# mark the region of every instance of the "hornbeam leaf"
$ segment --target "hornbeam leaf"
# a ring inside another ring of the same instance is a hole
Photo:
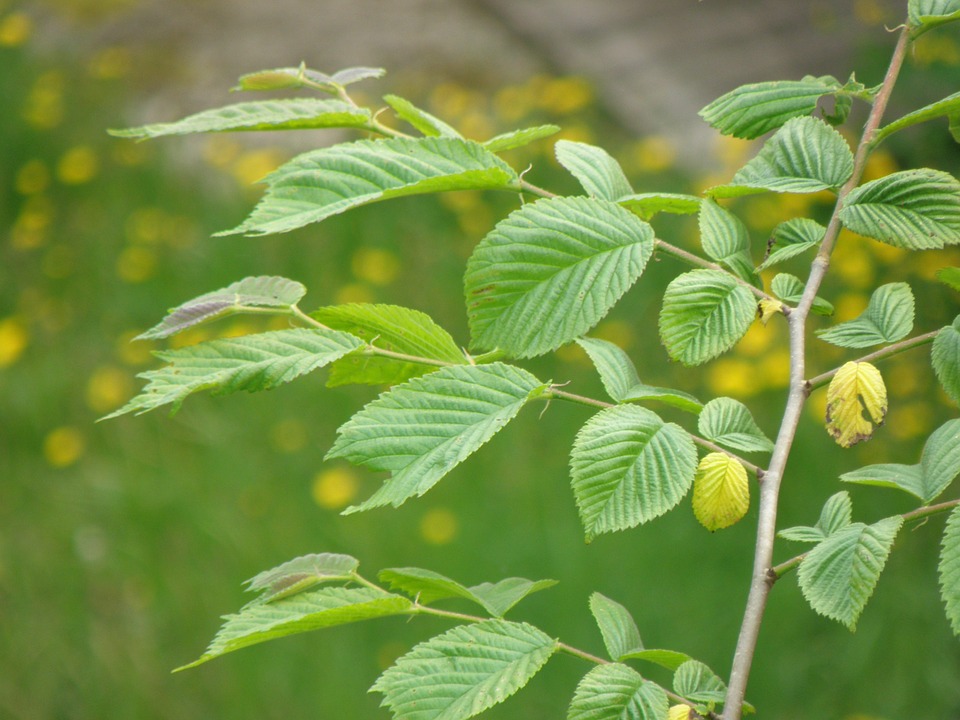
[[[950,485],[960,472],[960,420],[949,420],[930,435],[922,451],[920,463],[915,465],[889,464],[872,465],[841,475],[840,480],[847,482],[900,489],[918,498],[925,504],[930,504]]]
[[[960,404],[960,316],[958,316],[951,325],[942,328],[934,339],[931,354],[931,362],[938,380],[945,391],[954,402]]]
[[[691,195],[672,193],[639,193],[625,196],[618,199],[618,203],[645,220],[649,220],[655,215],[660,212],[676,214],[696,214],[699,210],[701,198]]]
[[[384,694],[382,705],[389,707],[397,720],[466,720],[503,701],[527,684],[558,649],[558,642],[532,625],[498,620],[490,620],[468,625],[462,625],[417,645],[380,676],[370,690]]]
[[[632,405],[619,405],[599,412],[585,424],[576,437],[571,454],[572,484],[580,515],[588,540],[601,533],[627,529],[662,515],[680,502],[692,485],[697,459],[696,448],[689,434],[678,425],[664,422],[652,411]]]
[[[242,608],[239,613],[226,616],[223,624],[204,654],[197,660],[176,670],[191,668],[232,651],[276,638],[369,619],[409,613],[414,605],[409,599],[380,590],[364,587],[352,588],[330,586],[304,592],[268,603],[256,600]]]
[[[911,29],[911,35],[915,38],[921,34],[940,25],[958,20],[960,20],[960,0],[908,0],[908,16]]]
[[[589,602],[591,611],[601,632],[604,643],[609,655],[613,660],[617,661],[629,654],[639,652],[644,649],[638,628],[630,612],[622,605],[598,592],[594,592],[591,596]]]
[[[750,411],[744,404],[732,398],[720,397],[709,401],[704,407],[698,419],[698,429],[703,436],[723,446],[748,452],[772,452],[774,444],[759,428]]]
[[[465,285],[472,345],[481,351],[499,348],[513,357],[525,358],[542,355],[582,336],[598,323],[642,273],[654,249],[653,228],[615,203],[595,198],[571,197],[540,200],[523,206],[501,221],[477,246],[467,265]]]
[[[853,232],[882,241],[895,247],[907,249],[940,249],[946,244],[960,243],[960,183],[951,175],[941,171],[925,168],[897,172],[859,186],[848,195],[839,216],[844,226]]]
[[[693,509],[698,522],[711,532],[731,526],[743,518],[749,508],[750,498],[748,479],[744,467],[737,461],[725,454],[716,452],[708,454],[702,458],[698,466],[693,486]]]
[[[349,555],[330,553],[303,555],[269,570],[260,573],[247,581],[249,591],[265,591],[258,599],[259,602],[272,602],[298,593],[317,584],[351,580],[360,562]]]
[[[852,505],[849,493],[842,491],[835,494],[828,499],[823,508],[817,526],[795,526],[778,532],[778,536],[790,541],[818,543],[850,525],[852,517]]]
[[[805,218],[795,218],[779,224],[774,228],[767,256],[757,270],[760,271],[801,254],[806,251],[819,245],[825,234],[826,228],[815,221]]]
[[[849,179],[853,171],[853,155],[842,135],[823,121],[808,116],[788,120],[779,131],[765,143],[759,154],[736,173],[730,183],[709,189],[708,194],[717,197],[730,197],[767,191],[786,193],[809,193],[838,188]]]
[[[537,140],[556,134],[562,129],[558,126],[549,124],[521,129],[501,134],[487,140],[481,144],[490,151],[497,153],[525,146]]]
[[[694,660],[690,660],[681,665],[674,674],[673,683],[674,690],[680,695],[686,699],[711,705],[724,702],[726,687],[722,680],[704,663]]]
[[[368,126],[372,118],[370,111],[363,108],[358,108],[338,100],[327,99],[297,98],[245,102],[200,112],[174,122],[150,124],[138,127],[108,131],[115,137],[144,139],[165,136],[212,132],[311,129],[344,127],[361,128]]]
[[[721,207],[713,200],[709,198],[701,203],[699,215],[699,227],[701,243],[706,254],[714,260],[726,266],[742,279],[752,283],[757,280],[750,249],[750,241],[746,226],[737,216]]]
[[[834,78],[817,78],[808,76],[799,81],[778,81],[747,84],[725,94],[702,109],[699,113],[708,123],[722,133],[744,139],[753,139],[782,126],[790,119],[811,114],[816,108],[821,96],[832,94],[841,88]]]
[[[887,394],[883,379],[879,371],[871,363],[850,361],[844,364],[836,373],[830,383],[827,390],[826,427],[829,433],[840,446],[849,447],[871,437],[875,427],[883,423],[887,409]]]
[[[948,266],[947,267],[943,267],[936,271],[936,277],[938,281],[956,291],[960,291],[960,268]]]
[[[565,140],[559,140],[555,145],[555,151],[558,162],[578,180],[590,196],[611,201],[617,201],[626,196],[631,195],[633,191],[619,163],[602,148],[584,143]]]
[[[944,602],[947,616],[954,634],[960,636],[960,505],[951,512],[947,522],[942,542],[939,569],[941,596]]]
[[[643,677],[629,666],[617,662],[593,668],[578,684],[567,714],[567,720],[665,720],[669,709],[669,698],[661,687]]]
[[[345,514],[386,505],[398,506],[410,498],[424,494],[449,472],[484,444],[516,415],[526,402],[543,390],[544,386],[533,376],[524,370],[501,363],[447,367],[393,388],[366,406],[339,429],[337,441],[327,455],[328,459],[340,457],[375,470],[389,471],[392,475],[374,495],[360,505],[348,508]]]
[[[389,94],[384,96],[385,100],[399,117],[407,122],[426,136],[439,136],[457,138],[464,137],[451,126],[436,117],[417,107],[411,101],[396,95]]]
[[[460,583],[433,571],[417,568],[392,568],[381,571],[379,578],[393,589],[402,591],[414,597],[422,604],[430,604],[438,600],[456,597],[462,598],[478,604],[495,617],[501,617],[522,599],[531,594],[550,587],[557,583],[553,580],[530,581],[524,578],[508,578],[495,583],[484,583],[468,588]]]
[[[823,540],[807,554],[799,566],[798,581],[805,599],[817,613],[838,621],[853,631],[863,609],[873,592],[897,534],[903,522],[902,516],[894,516],[870,525],[853,523]]]
[[[653,663],[672,671],[675,671],[684,663],[691,660],[690,656],[677,651],[662,649],[645,649],[629,653],[621,658],[620,660],[635,659]]]
[[[787,273],[778,273],[771,282],[771,292],[785,302],[796,304],[800,301],[804,290],[804,285],[797,277]],[[833,314],[834,308],[832,304],[818,296],[814,300],[811,308],[814,313],[828,316]]]
[[[660,335],[670,357],[688,366],[701,364],[727,351],[743,337],[756,316],[757,304],[751,291],[726,272],[711,270],[695,270],[680,275],[669,284],[664,295],[659,321]]]
[[[306,289],[301,283],[280,277],[249,277],[231,284],[222,289],[210,292],[190,300],[170,310],[164,320],[134,339],[157,339],[169,337],[197,324],[234,313],[240,313],[252,308],[275,307],[294,307],[306,293]]]
[[[841,347],[850,348],[863,348],[883,343],[891,343],[906,337],[913,328],[915,306],[913,292],[905,282],[887,284],[880,287],[873,293],[865,311],[855,319],[840,323],[831,328],[821,330],[816,333],[822,340]]]
[[[208,389],[216,396],[244,390],[252,392],[271,389],[312,371],[325,366],[365,344],[359,339],[343,332],[313,329],[290,329],[226,339],[214,340],[183,348],[156,352],[157,357],[169,363],[164,368],[143,372],[138,376],[148,381],[144,389],[124,406],[103,418],[112,418],[134,411],[140,414],[166,404],[172,404],[175,413],[188,395]]]
[[[381,349],[412,356],[430,359],[449,364],[466,364],[467,360],[453,338],[427,315],[418,311],[398,306],[375,304],[347,304],[321,308],[311,313],[312,317],[332,329],[347,332]],[[327,386],[332,387],[349,384],[394,385],[435,370],[435,366],[365,353],[353,353],[338,360],[331,366]]]
[[[241,76],[234,91],[253,90],[257,91],[296,88],[308,86],[334,94],[341,88],[365,79],[382,77],[386,72],[383,68],[355,67],[346,68],[331,75],[308,68],[302,63],[299,67],[290,67],[259,71]]]
[[[517,174],[494,154],[476,142],[454,138],[362,140],[304,153],[291,160],[266,177],[267,191],[246,221],[239,226],[217,235],[245,234],[256,235],[286,232],[369,203],[402,196],[455,190],[503,188],[517,181]]]
[[[874,137],[873,144],[875,146],[888,136],[898,130],[936,118],[953,115],[960,111],[960,91],[929,105],[910,113],[879,129]],[[960,2],[957,7],[960,8]]]
[[[674,389],[648,385],[641,383],[629,389],[623,398],[623,402],[640,402],[653,400],[692,413],[699,413],[704,405],[695,397],[682,391]]]

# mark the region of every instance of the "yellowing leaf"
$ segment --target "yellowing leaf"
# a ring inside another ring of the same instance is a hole
[[[760,319],[763,325],[766,325],[771,317],[777,313],[783,313],[784,304],[780,301],[764,298],[759,301],[760,315]]]
[[[703,458],[698,465],[693,488],[693,510],[698,521],[711,532],[734,525],[745,515],[749,507],[749,485],[745,469],[739,462],[723,453],[710,453]]]
[[[689,705],[681,704],[671,706],[668,712],[667,720],[689,720],[691,708]]]
[[[883,423],[887,408],[887,394],[883,379],[879,371],[870,363],[850,361],[841,367],[829,384],[827,392],[826,429],[841,447],[849,447],[871,437],[875,427]]]

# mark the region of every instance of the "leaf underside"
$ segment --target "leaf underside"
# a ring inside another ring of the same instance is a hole
[[[954,634],[960,636],[960,507],[953,509],[948,519],[942,541],[940,560],[938,567],[941,591],[941,596],[944,602],[947,616]]]
[[[669,708],[669,700],[664,690],[656,684],[645,679],[635,670],[624,664],[613,663],[599,666],[587,673],[578,685],[568,711],[567,720],[665,720]]]

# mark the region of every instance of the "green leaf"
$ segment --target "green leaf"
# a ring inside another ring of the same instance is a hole
[[[771,138],[764,145],[758,154],[734,175],[730,183],[710,189],[707,193],[715,197],[733,197],[767,191],[783,193],[809,193],[838,188],[850,178],[853,170],[853,155],[842,135],[823,121],[808,117],[798,117],[790,120]]]
[[[516,173],[494,154],[475,142],[451,138],[363,140],[304,153],[291,160],[266,177],[267,191],[247,220],[239,226],[217,235],[245,234],[256,235],[286,232],[369,203],[402,196],[458,190],[503,188],[517,182]]]
[[[939,497],[960,473],[960,418],[946,422],[930,435],[925,444],[919,465],[887,464],[872,465],[841,475],[840,480],[859,484],[894,488],[902,490],[918,498],[925,504],[929,504]]]
[[[750,411],[743,403],[729,397],[720,397],[710,401],[705,405],[698,419],[698,429],[701,435],[723,446],[747,452],[772,452],[774,444],[759,428]]]
[[[960,183],[951,175],[941,171],[924,168],[893,173],[860,186],[848,195],[839,216],[844,226],[853,232],[882,241],[895,247],[914,250],[921,249],[937,249],[960,242]]]
[[[426,136],[439,136],[455,138],[462,138],[461,134],[451,126],[436,117],[417,107],[410,101],[397,95],[387,94],[383,99],[387,102],[397,115]]]
[[[108,131],[114,137],[144,139],[165,136],[198,133],[236,131],[254,131],[332,128],[337,127],[360,128],[367,127],[372,118],[369,110],[355,107],[338,100],[306,98],[267,100],[240,103],[200,112],[174,122],[151,124],[132,128]]]
[[[873,592],[897,534],[903,522],[902,517],[894,516],[871,525],[852,523],[821,542],[808,553],[799,566],[798,579],[803,595],[817,613],[838,621],[853,631],[863,609]]]
[[[689,660],[679,667],[674,674],[673,683],[674,692],[686,699],[711,706],[716,703],[722,703],[725,698],[726,687],[722,680],[704,663],[694,660]]]
[[[596,667],[586,674],[578,685],[568,711],[567,720],[666,720],[669,709],[669,700],[664,690],[654,683],[644,679],[638,672],[623,664],[613,663]]]
[[[638,628],[630,612],[622,605],[598,592],[594,592],[591,596],[589,602],[590,608],[601,632],[605,646],[610,657],[616,661],[629,654],[641,651],[644,649]]]
[[[960,20],[960,0],[908,0],[908,15],[912,38],[916,38],[923,33],[940,25],[954,21]]]
[[[627,195],[618,199],[619,204],[645,220],[649,220],[659,212],[664,212],[674,214],[696,214],[699,210],[701,198],[691,195],[672,193],[659,193],[654,192]]]
[[[348,555],[329,553],[320,553],[301,556],[259,574],[247,581],[249,591],[264,591],[258,599],[259,602],[272,602],[298,593],[318,584],[337,581],[348,581],[353,577],[359,565],[359,561]]]
[[[232,651],[276,638],[369,619],[409,613],[413,606],[411,600],[379,590],[368,588],[323,587],[266,603],[258,600],[248,604],[236,614],[226,616],[222,626],[205,652],[198,660],[176,669],[181,670],[193,667]]]
[[[301,283],[280,277],[263,276],[245,278],[219,290],[210,292],[190,300],[170,310],[164,320],[134,339],[159,339],[169,337],[197,324],[236,313],[267,307],[280,308],[293,308],[306,293],[306,289]]]
[[[950,513],[943,536],[939,566],[939,572],[941,595],[945,605],[947,617],[950,622],[954,634],[960,636],[960,505]]]
[[[817,331],[818,338],[835,345],[847,348],[862,348],[884,343],[891,343],[906,337],[913,328],[915,306],[913,292],[905,282],[887,284],[880,287],[873,293],[865,311],[855,319],[838,324],[831,328]]]
[[[774,277],[771,283],[771,290],[774,295],[785,302],[795,304],[799,302],[804,290],[804,284],[794,275],[786,273],[780,273]],[[820,297],[815,297],[811,308],[815,314],[829,316],[835,311],[833,305]]]
[[[709,198],[700,203],[699,228],[702,247],[708,256],[717,262],[726,266],[742,279],[752,283],[757,280],[751,255],[749,236],[745,225],[737,216],[721,207],[713,200]]]
[[[634,366],[628,355],[614,343],[592,338],[580,338],[576,342],[585,350],[597,369],[605,389],[612,399],[618,402],[656,400],[689,412],[699,413],[703,405],[695,397],[679,390],[646,385],[641,382]]]
[[[799,81],[780,81],[753,83],[739,87],[715,100],[700,111],[701,117],[723,134],[745,139],[754,139],[785,124],[788,120],[813,113],[821,96],[835,93],[839,88],[839,83],[832,78],[817,78],[808,76]]]
[[[699,365],[719,355],[733,347],[747,331],[756,316],[757,304],[751,291],[727,273],[714,270],[694,270],[678,276],[667,286],[659,319],[660,335],[670,357],[688,366]]]
[[[472,717],[501,702],[525,686],[557,650],[558,642],[530,624],[493,620],[459,626],[416,646],[382,674],[370,690],[384,694],[382,705],[390,708],[397,720],[462,720]]]
[[[489,151],[497,153],[525,146],[535,141],[554,135],[561,130],[559,126],[549,124],[545,125],[520,129],[501,134],[487,140],[482,143]]]
[[[635,659],[653,663],[672,671],[676,671],[682,664],[690,660],[690,656],[680,652],[676,651],[661,649],[644,649],[624,655],[621,660]]]
[[[522,358],[542,355],[582,336],[598,323],[642,273],[653,251],[654,235],[650,226],[616,204],[593,198],[572,197],[541,200],[524,206],[504,219],[479,243],[467,265],[465,288],[473,347],[482,351],[498,348],[512,356]]]
[[[383,350],[454,364],[466,364],[467,360],[453,338],[427,315],[418,311],[398,306],[375,304],[348,304],[322,308],[312,313],[312,317],[330,328],[347,332]],[[341,358],[331,368],[327,385],[331,387],[349,384],[394,385],[435,370],[436,366],[358,352]]]
[[[931,354],[931,362],[941,386],[954,402],[960,404],[960,316],[958,316],[951,325],[942,328],[934,339]]]
[[[544,387],[534,376],[524,370],[500,362],[477,366],[469,365],[448,367],[395,387],[367,405],[340,428],[338,439],[326,457],[340,457],[375,470],[389,471],[392,475],[376,493],[360,505],[348,508],[345,514],[386,505],[398,506],[411,497],[422,495],[514,418],[521,408]]]
[[[402,591],[417,599],[420,604],[428,605],[438,600],[458,597],[478,604],[495,617],[501,617],[526,596],[558,584],[553,580],[530,581],[524,578],[508,578],[495,583],[485,583],[469,588],[447,577],[429,570],[408,567],[386,569],[380,572],[379,578],[393,589]]]
[[[307,68],[304,63],[299,66],[258,71],[241,76],[234,91],[242,90],[269,91],[275,90],[308,87],[335,94],[339,89],[362,80],[382,77],[386,72],[383,68],[355,67],[346,68],[331,75],[315,70]]]
[[[960,111],[960,91],[906,115],[891,123],[879,129],[872,142],[874,147],[891,134],[902,129],[936,118],[953,115]]]
[[[633,193],[631,186],[618,162],[602,148],[584,143],[565,140],[559,140],[555,145],[555,151],[558,162],[578,180],[590,196],[611,201],[616,201]]]
[[[960,268],[956,267],[943,267],[936,271],[936,277],[938,281],[956,291],[960,291]]]
[[[852,505],[849,493],[842,491],[835,494],[828,499],[823,508],[817,526],[798,526],[782,530],[777,534],[781,538],[792,541],[818,543],[850,525],[852,518]]]
[[[676,424],[663,422],[656,414],[644,408],[631,405],[618,405],[598,413],[587,422],[577,435],[571,454],[572,486],[588,540],[601,533],[627,529],[662,515],[680,502],[692,486],[697,460],[696,448],[688,433]]]
[[[104,418],[112,418],[131,412],[143,413],[166,404],[172,404],[175,413],[188,395],[210,389],[213,395],[222,395],[245,390],[251,392],[271,389],[327,365],[363,345],[362,341],[346,333],[328,330],[290,329],[226,339],[220,339],[174,350],[157,351],[155,355],[169,364],[162,368],[142,373],[138,376],[148,381],[142,392],[124,406]]]
[[[820,244],[825,234],[826,228],[815,221],[805,218],[795,218],[779,224],[773,230],[771,241],[766,258],[757,269],[758,272],[779,263],[795,257]]]

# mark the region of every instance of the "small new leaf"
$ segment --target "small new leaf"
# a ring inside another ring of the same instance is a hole
[[[774,228],[766,258],[756,270],[760,271],[797,256],[819,245],[825,234],[826,228],[815,221],[805,218],[795,218],[779,224]]]
[[[301,283],[280,277],[263,276],[245,278],[226,287],[197,297],[170,310],[165,318],[159,324],[139,335],[136,339],[159,339],[169,337],[197,324],[232,314],[260,308],[293,308],[306,293],[306,289]]]
[[[789,541],[818,543],[850,525],[852,518],[852,504],[849,494],[845,490],[835,494],[828,499],[823,508],[817,526],[795,526],[778,532],[778,536]]]
[[[838,621],[853,631],[863,609],[873,592],[897,534],[903,522],[902,516],[894,516],[871,525],[852,523],[821,542],[808,553],[799,566],[798,581],[804,596],[817,613]]]
[[[557,642],[532,625],[498,620],[490,620],[457,627],[417,645],[380,676],[370,690],[384,694],[382,705],[390,708],[396,720],[466,720],[503,701],[527,684],[558,649]]]
[[[882,285],[872,294],[866,310],[856,318],[816,332],[819,338],[834,345],[847,348],[864,348],[879,344],[895,342],[907,336],[913,328],[915,308],[914,296],[910,288],[906,283],[899,282]]]
[[[600,629],[606,649],[612,660],[619,661],[629,654],[639,652],[644,649],[638,628],[630,612],[622,605],[598,592],[594,592],[591,596],[589,602],[591,611]]]
[[[960,636],[960,505],[951,512],[947,522],[942,541],[939,568],[941,595],[944,602],[947,616],[954,634]]]
[[[426,136],[435,137],[439,136],[457,138],[463,138],[459,132],[446,123],[416,106],[408,100],[399,96],[390,94],[383,96],[385,100],[399,117],[407,122]]]
[[[674,674],[673,683],[674,691],[685,699],[700,703],[705,703],[709,707],[724,702],[726,687],[722,680],[704,663],[694,660],[690,660],[681,665]]]
[[[691,195],[671,193],[640,193],[621,197],[617,203],[633,212],[643,219],[648,221],[658,213],[663,212],[674,214],[696,214],[699,210],[701,198]]]
[[[710,401],[705,405],[698,419],[698,430],[704,437],[726,447],[749,452],[771,452],[774,446],[773,442],[759,428],[750,411],[743,403],[731,398],[721,397]]]
[[[483,146],[492,152],[497,153],[525,146],[537,140],[551,136],[559,132],[561,128],[555,125],[544,125],[507,132],[482,142]]]
[[[958,316],[951,325],[945,327],[938,333],[933,342],[931,353],[931,361],[937,377],[945,392],[955,403],[960,404],[960,316]]]
[[[875,427],[883,423],[887,409],[887,394],[881,373],[870,363],[850,361],[843,365],[834,376],[827,389],[826,429],[839,445],[846,448],[872,437]]]
[[[558,162],[576,178],[590,196],[615,202],[634,193],[619,163],[602,148],[584,143],[565,140],[558,140],[555,146],[555,151]]]
[[[804,290],[804,286],[800,279],[790,273],[778,273],[771,282],[771,292],[785,302],[795,304],[799,302]],[[834,308],[831,303],[819,297],[815,297],[811,308],[814,313],[821,315],[829,316],[833,314]]]
[[[688,366],[699,365],[727,351],[743,337],[756,316],[756,302],[751,291],[726,272],[705,269],[687,272],[674,279],[667,287],[659,320],[660,335],[670,357]]]
[[[750,499],[749,484],[745,469],[739,462],[723,453],[709,453],[701,460],[698,466],[693,486],[693,497],[692,501],[694,513],[701,525],[711,532],[731,526],[740,520],[748,511]]]
[[[567,720],[664,720],[669,710],[669,699],[661,687],[643,678],[638,672],[626,665],[618,663],[612,663],[595,667],[579,682],[567,714]]]
[[[717,262],[726,266],[740,278],[752,283],[757,281],[750,249],[750,241],[746,227],[738,217],[720,206],[713,200],[709,198],[701,202],[699,216],[699,228],[702,247],[708,256]]]
[[[601,533],[627,529],[660,516],[678,504],[687,493],[693,481],[697,459],[696,448],[688,433],[676,424],[663,422],[654,412],[632,405],[619,405],[600,412],[588,421],[578,434],[571,452],[572,484],[580,515],[588,540]]]
[[[361,504],[347,509],[346,514],[387,505],[398,506],[411,497],[422,495],[506,425],[543,386],[534,376],[522,369],[501,363],[493,363],[486,365],[461,365],[444,368],[395,387],[370,403],[339,429],[337,441],[327,454],[328,458],[340,457],[375,470],[389,471],[392,475],[374,495]]]
[[[880,128],[874,137],[873,142],[874,147],[891,134],[899,130],[939,117],[948,117],[960,111],[960,91],[929,105],[915,111],[911,112],[886,126]]]
[[[317,584],[340,581],[346,581],[352,578],[359,565],[359,561],[348,555],[329,553],[303,555],[269,570],[264,571],[247,581],[249,591],[262,592],[258,600],[262,602],[272,602],[301,592]]]

